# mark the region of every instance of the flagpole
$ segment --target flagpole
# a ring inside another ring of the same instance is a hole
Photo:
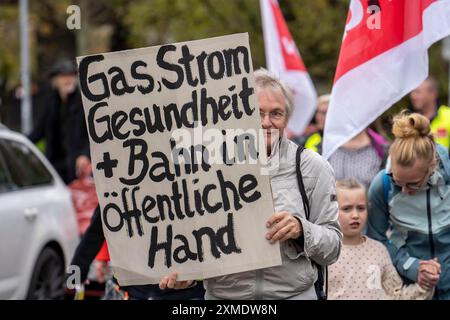
[[[30,84],[30,72],[29,59],[28,16],[28,0],[20,0],[20,52],[21,64],[20,68],[21,78],[21,129],[24,134],[29,134],[32,128],[32,124],[31,120],[32,118]]]

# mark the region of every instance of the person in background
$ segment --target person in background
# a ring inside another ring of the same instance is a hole
[[[106,247],[105,238],[103,231],[100,208],[98,205],[92,217],[91,222],[75,251],[71,261],[70,266],[77,266],[80,271],[80,284],[86,283],[91,265],[96,258],[95,266],[97,281],[105,277],[104,272],[106,265],[106,259],[109,260],[109,254]],[[203,299],[204,291],[202,282],[198,281],[189,287],[182,290],[161,290],[158,285],[139,285],[121,286],[120,289],[127,293],[130,299],[135,300],[182,300],[193,299],[198,300]],[[112,281],[117,284],[117,280],[113,277]],[[68,273],[65,278],[68,278],[72,275]]]
[[[309,135],[305,136],[300,136],[293,139],[294,142],[305,147],[305,148],[310,149],[320,154],[322,153],[322,141],[325,122],[326,115],[328,110],[328,106],[330,101],[330,94],[325,94],[318,97],[316,110],[314,118],[315,126],[316,131]]]
[[[52,85],[54,89],[47,102],[45,111],[39,120],[37,125],[29,135],[28,138],[34,143],[45,138],[45,152],[46,156],[66,184],[68,184],[81,174],[86,174],[90,167],[88,134],[81,99],[81,95],[77,85],[77,71],[75,65],[69,60],[60,60],[54,65],[49,74]]]
[[[353,179],[337,180],[336,187],[339,209],[339,220],[343,235],[343,245],[340,257],[337,262],[329,267],[329,300],[375,300],[398,299],[412,300],[421,299],[430,299],[433,293],[433,289],[422,288],[417,284],[404,285],[402,280],[393,264],[386,248],[382,243],[367,237],[362,232],[367,222],[368,208],[366,189],[363,184]],[[421,268],[440,269],[439,263],[433,261],[421,263]]]
[[[412,111],[422,114],[430,120],[431,126],[431,132],[435,139],[436,143],[438,143],[449,149],[450,143],[450,108],[444,105],[438,106],[438,83],[434,78],[430,76],[418,87],[410,93],[410,98]]]
[[[385,139],[370,128],[368,128],[357,135],[335,151],[328,160],[333,169],[337,180],[353,178],[361,182],[368,187],[380,169],[384,168],[387,154],[388,143]]]
[[[389,150],[389,158],[385,170],[380,171],[369,188],[369,213],[367,235],[372,238],[382,242],[387,248],[398,272],[406,282],[417,282],[421,287],[429,289],[435,287],[434,299],[450,299],[450,161],[447,150],[442,146],[435,143],[430,127],[430,121],[424,116],[416,113],[410,114],[402,113],[394,118],[393,131],[395,139]],[[424,261],[430,263],[437,262],[441,264],[442,272],[422,267]]]
[[[339,255],[342,235],[339,228],[334,176],[330,165],[320,156],[311,150],[306,149],[302,151],[300,167],[310,207],[310,216],[307,220],[297,180],[296,155],[298,146],[283,134],[294,107],[292,93],[284,83],[265,69],[255,71],[255,90],[260,112],[261,122],[265,135],[269,171],[275,211],[266,224],[267,229],[266,240],[272,243],[280,242],[282,261],[280,266],[242,272],[204,280],[206,292],[205,299],[209,300],[222,299],[269,299],[318,300],[318,295],[314,284],[318,276],[318,265],[326,266],[336,261]],[[175,272],[161,279],[160,284],[161,289],[171,288],[180,289],[192,285],[192,281],[176,281],[177,273]]]

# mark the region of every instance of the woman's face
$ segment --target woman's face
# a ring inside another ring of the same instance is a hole
[[[339,209],[339,221],[343,233],[345,237],[350,238],[361,236],[364,227],[367,221],[367,201],[364,189],[337,189],[337,193]]]
[[[262,127],[264,130],[264,135],[266,142],[267,154],[270,155],[273,143],[277,141],[279,137],[283,135],[284,130],[287,124],[287,114],[285,98],[281,89],[279,88],[265,88],[257,90],[257,96],[261,119]]]
[[[421,159],[416,159],[412,166],[405,167],[400,165],[393,162],[391,167],[392,172],[390,175],[393,181],[393,183],[402,189],[402,192],[408,195],[413,195],[423,188],[427,182],[430,176],[433,171],[428,161]]]

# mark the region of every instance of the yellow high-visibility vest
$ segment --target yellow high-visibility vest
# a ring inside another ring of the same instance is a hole
[[[306,140],[305,144],[305,148],[310,149],[316,152],[319,152],[318,147],[319,144],[321,143],[322,139],[321,135],[318,133],[314,133]]]
[[[432,121],[430,127],[431,127],[431,131],[434,137],[436,142],[444,146],[448,149],[450,145],[450,108],[444,105],[439,107],[436,117]]]

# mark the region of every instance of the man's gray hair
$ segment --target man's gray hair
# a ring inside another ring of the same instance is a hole
[[[269,88],[276,89],[280,88],[282,92],[285,99],[285,103],[287,115],[288,121],[294,111],[295,106],[294,101],[294,95],[291,89],[287,86],[285,82],[281,80],[275,75],[264,68],[260,68],[254,72],[255,86],[256,90]]]

